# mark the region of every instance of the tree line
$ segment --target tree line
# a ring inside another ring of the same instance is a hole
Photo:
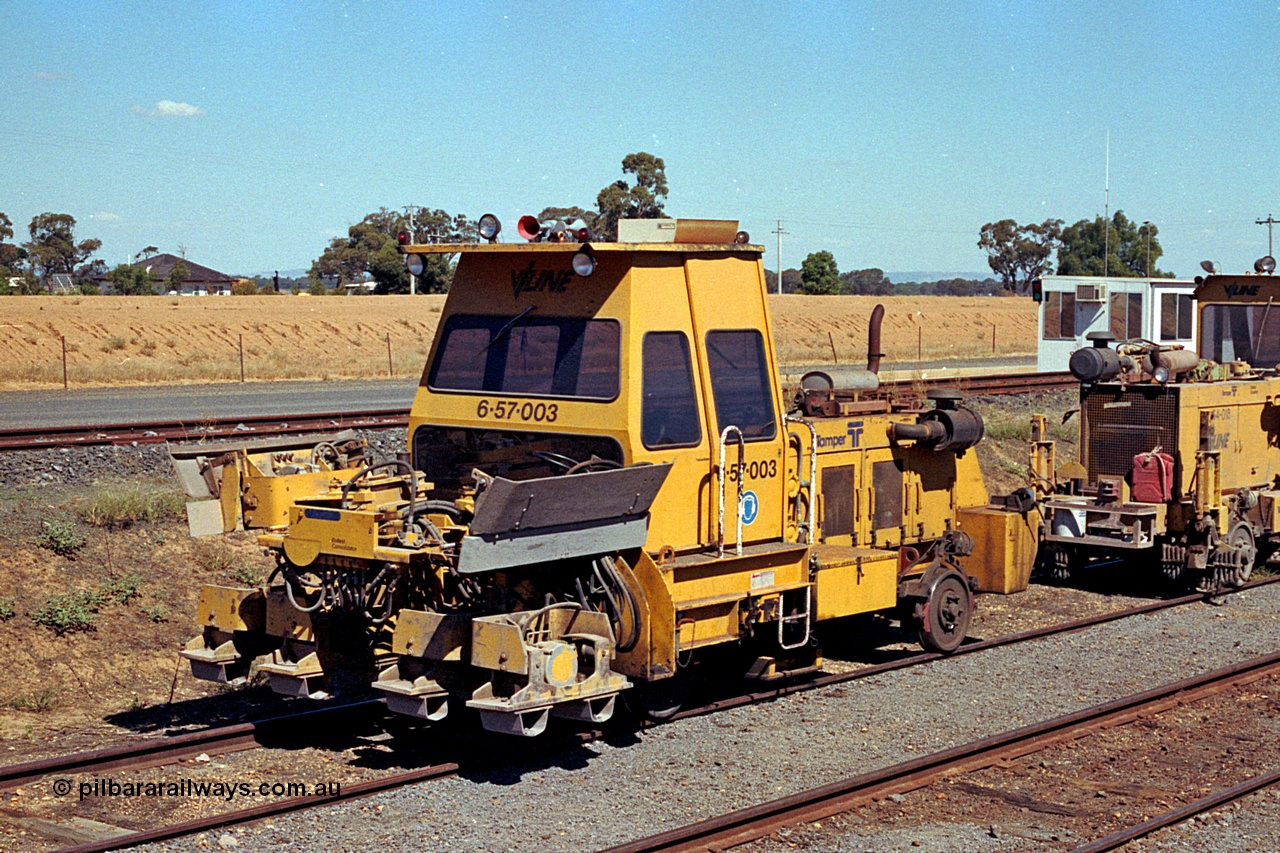
[[[412,242],[417,244],[475,242],[479,240],[475,217],[409,204],[402,213],[382,207],[348,229],[348,237],[335,237],[311,266],[308,273],[313,289],[320,282],[332,282],[335,287],[372,282],[374,293],[410,293],[410,281],[403,257],[398,250],[397,234],[407,230]],[[651,154],[640,152],[627,155],[622,161],[623,175],[635,175],[632,183],[623,177],[599,190],[594,211],[577,205],[545,207],[537,216],[540,222],[559,220],[567,224],[582,220],[597,240],[608,242],[616,240],[619,218],[659,218],[665,215],[664,205],[668,192],[664,160]],[[431,254],[425,257],[425,267],[416,284],[417,293],[444,293],[450,288],[455,262],[451,255]]]
[[[1108,220],[1101,216],[1081,220],[1067,227],[1061,219],[1048,219],[1039,224],[1031,223],[1020,225],[1011,218],[983,225],[977,245],[987,253],[989,265],[1007,292],[1020,294],[1028,292],[1031,281],[1049,272],[1056,252],[1058,275],[1171,278],[1173,273],[1159,270],[1156,265],[1163,253],[1155,223],[1130,220],[1120,209]]]
[[[982,225],[978,242],[995,277],[982,280],[956,279],[926,283],[890,281],[881,268],[870,267],[841,273],[831,252],[823,250],[808,254],[799,269],[786,269],[781,274],[783,292],[804,294],[903,295],[927,294],[950,295],[1025,294],[1032,280],[1054,269],[1061,275],[1172,277],[1155,266],[1163,253],[1155,224],[1130,220],[1119,210],[1108,220],[1100,216],[1067,226],[1059,218],[1021,225],[1010,218]],[[413,243],[458,243],[479,241],[475,217],[411,204],[402,213],[382,207],[349,228],[347,237],[334,238],[312,263],[306,280],[282,280],[283,289],[306,289],[313,293],[346,292],[348,285],[371,285],[375,293],[408,293],[410,279],[396,239],[399,232],[407,230]],[[14,231],[10,218],[0,211],[0,293],[42,293],[53,274],[66,274],[81,293],[100,293],[99,281],[107,280],[118,293],[142,295],[178,289],[190,273],[184,262],[177,264],[163,282],[152,278],[142,265],[121,264],[109,271],[105,262],[92,257],[102,245],[99,239],[75,239],[76,220],[67,213],[42,213],[28,225],[29,241],[13,243]],[[663,158],[639,151],[622,159],[623,177],[599,190],[594,210],[577,205],[547,206],[538,214],[539,221],[584,222],[598,241],[616,241],[619,218],[661,218],[669,191]],[[455,263],[452,255],[430,254],[416,286],[419,293],[441,293],[449,290]],[[276,292],[276,281],[244,279],[231,289],[233,293]],[[764,271],[769,292],[778,291],[778,273]],[[149,245],[134,257],[143,260],[159,250]]]

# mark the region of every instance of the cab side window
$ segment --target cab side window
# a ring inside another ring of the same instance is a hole
[[[707,354],[717,421],[721,430],[732,424],[738,427],[747,441],[773,439],[777,429],[763,338],[758,330],[709,331],[706,337]]]
[[[645,335],[642,345],[642,388],[641,439],[644,446],[651,449],[665,447],[698,445],[701,440],[701,429],[692,371],[689,343],[683,332],[652,332]]]

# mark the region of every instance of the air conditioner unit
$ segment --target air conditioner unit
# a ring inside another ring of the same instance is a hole
[[[1104,302],[1106,298],[1106,284],[1082,284],[1076,286],[1076,302],[1093,302],[1095,303]]]

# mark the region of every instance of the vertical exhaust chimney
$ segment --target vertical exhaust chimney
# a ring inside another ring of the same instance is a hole
[[[884,314],[884,308],[882,304],[877,304],[871,315],[869,324],[868,353],[867,370],[874,374],[878,374],[881,359],[884,355],[881,351],[881,326]]]

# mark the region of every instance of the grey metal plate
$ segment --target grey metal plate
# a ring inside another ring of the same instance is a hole
[[[577,526],[594,522],[644,517],[671,468],[671,462],[590,473],[519,481],[495,478],[478,498],[470,532],[473,536],[490,536],[542,528]]]
[[[189,532],[192,537],[199,537],[222,534],[224,532],[221,505],[221,501],[216,500],[201,500],[187,502],[186,509],[189,526]]]
[[[590,524],[538,529],[534,531],[496,536],[465,536],[461,543],[458,558],[458,572],[475,573],[573,558],[600,555],[643,546],[647,538],[648,519],[646,515],[595,522]]]

